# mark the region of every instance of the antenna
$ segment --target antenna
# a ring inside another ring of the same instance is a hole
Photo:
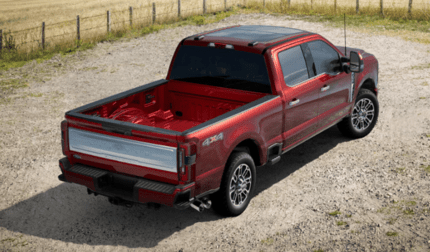
[[[347,57],[347,53],[346,42],[346,21],[345,12],[344,15],[344,31],[345,45],[345,57]]]

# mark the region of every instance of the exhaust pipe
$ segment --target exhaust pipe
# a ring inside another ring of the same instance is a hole
[[[108,201],[112,204],[114,205],[125,206],[128,208],[131,208],[133,206],[133,202],[128,201],[118,198],[108,197]]]
[[[199,212],[203,212],[205,208],[206,209],[210,209],[211,205],[211,201],[207,199],[203,199],[201,200],[195,199],[190,205],[191,207]]]

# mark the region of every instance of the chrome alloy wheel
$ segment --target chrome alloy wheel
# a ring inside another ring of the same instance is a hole
[[[231,202],[236,206],[239,206],[245,202],[250,192],[251,187],[252,175],[250,167],[246,164],[243,163],[236,167],[236,168],[233,174],[232,178],[230,182],[230,187],[229,193]]]
[[[374,116],[375,108],[373,103],[370,99],[366,98],[362,98],[364,99],[361,99],[356,103],[354,108],[352,112],[351,118],[353,127],[358,131],[363,131],[368,128],[371,124],[374,118]]]

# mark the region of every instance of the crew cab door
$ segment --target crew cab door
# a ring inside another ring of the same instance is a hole
[[[285,102],[284,116],[283,141],[283,151],[295,145],[312,133],[316,131],[318,125],[319,103],[318,99],[320,90],[319,89],[321,84],[319,80],[314,78],[314,74],[308,71],[308,61],[304,58],[309,54],[309,50],[306,54],[303,47],[299,44],[291,47],[279,49],[273,53],[277,55],[279,67],[279,78],[282,86],[283,98]]]
[[[319,91],[319,114],[320,120],[318,128],[324,128],[332,123],[340,117],[342,117],[347,113],[350,106],[349,99],[351,84],[351,74],[346,74],[341,68],[339,53],[330,44],[322,40],[318,39],[305,44],[309,49],[311,54],[312,64],[311,69],[320,83],[318,87]]]

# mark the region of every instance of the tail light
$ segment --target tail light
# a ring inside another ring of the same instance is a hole
[[[178,149],[178,172],[179,180],[185,182],[189,182],[191,179],[192,172],[195,168],[196,150],[196,145],[194,144],[187,145],[189,144],[185,145],[182,145],[182,147]]]
[[[67,127],[67,121],[65,120],[61,122],[61,137],[62,151],[63,155],[67,155],[65,154],[66,146],[68,143],[67,138],[66,140],[67,133],[66,135]]]

